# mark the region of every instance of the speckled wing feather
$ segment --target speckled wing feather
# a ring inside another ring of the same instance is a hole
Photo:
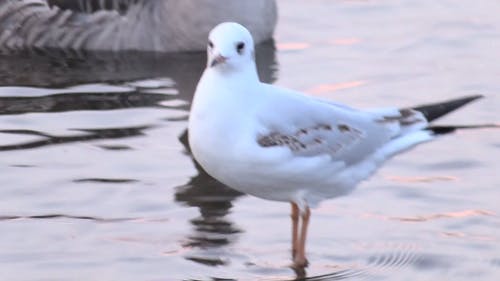
[[[426,126],[427,122],[421,113],[410,109],[399,110],[395,109],[385,109],[372,112],[363,112],[331,105],[331,110],[336,112],[337,117],[311,126],[303,126],[292,132],[285,132],[276,129],[267,134],[258,136],[257,141],[261,147],[288,147],[296,156],[308,156],[329,155],[335,160],[343,161],[349,164],[355,163],[374,152],[385,144],[411,131],[420,130]],[[359,113],[359,120],[352,117]]]
[[[339,123],[338,125],[320,124],[310,127],[301,128],[292,134],[285,134],[278,132],[272,132],[268,135],[260,136],[257,141],[262,147],[285,146],[298,155],[311,156],[321,154],[329,154],[333,156],[360,141],[365,135],[365,133],[359,129],[355,128],[343,123]]]

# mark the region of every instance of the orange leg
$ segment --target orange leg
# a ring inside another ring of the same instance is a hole
[[[297,247],[297,251],[295,256],[294,257],[294,265],[297,267],[306,267],[308,263],[305,252],[305,246],[307,238],[307,231],[309,222],[310,214],[310,210],[308,206],[305,211],[302,215],[302,222],[300,236]]]
[[[294,259],[297,253],[298,245],[298,234],[299,214],[299,210],[298,205],[292,202],[291,205],[291,209],[292,229],[292,258]]]

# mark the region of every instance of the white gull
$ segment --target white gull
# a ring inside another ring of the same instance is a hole
[[[193,100],[189,122],[189,141],[194,157],[209,174],[223,183],[239,191],[269,200],[290,202],[292,207],[292,254],[295,266],[302,267],[307,265],[305,246],[310,209],[322,200],[348,194],[355,188],[358,183],[373,174],[387,159],[420,143],[432,140],[438,133],[449,132],[452,128],[429,127],[428,122],[479,97],[474,96],[439,104],[408,109],[388,108],[365,111],[309,96],[290,90],[259,82],[254,57],[254,43],[250,32],[238,23],[221,23],[209,33],[207,67],[200,80]],[[299,232],[299,218],[303,220]]]

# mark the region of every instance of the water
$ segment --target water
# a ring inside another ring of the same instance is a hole
[[[242,195],[211,179],[193,161],[189,154],[185,134],[190,99],[205,63],[205,55],[201,53],[167,55],[138,53],[96,54],[45,52],[0,57],[0,218],[0,280],[289,280],[297,276],[290,268],[290,231],[289,206]],[[500,19],[497,15],[500,5],[495,1],[401,1],[394,3],[375,1],[281,0],[279,4],[281,16],[275,43],[260,47],[258,53],[259,70],[263,80],[362,107],[381,106],[389,104],[412,105],[482,92],[487,98],[441,120],[442,124],[464,124],[498,122],[500,57]],[[309,280],[496,280],[500,274],[500,209],[499,205],[500,135],[495,129],[462,132],[419,147],[394,159],[350,196],[325,202],[313,212],[308,240],[309,266],[307,273]]]

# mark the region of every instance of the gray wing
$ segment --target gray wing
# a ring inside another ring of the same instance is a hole
[[[308,125],[300,125],[291,130],[289,125],[281,131],[275,124],[269,133],[259,135],[256,142],[263,148],[278,147],[287,147],[294,154],[298,156],[307,156],[330,155],[333,160],[343,161],[347,164],[356,163],[393,140],[411,131],[419,130],[425,127],[427,123],[421,113],[408,109],[401,110],[393,109],[381,110],[377,112],[364,112],[342,107],[331,105],[332,111],[330,118]],[[318,119],[316,115],[313,119]]]

